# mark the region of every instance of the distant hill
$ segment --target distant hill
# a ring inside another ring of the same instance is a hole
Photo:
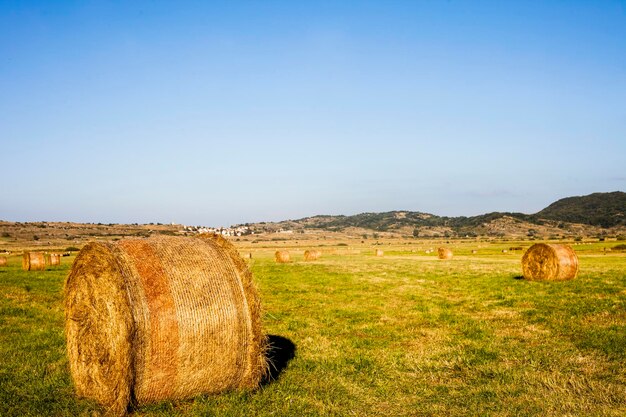
[[[372,233],[376,232],[418,236],[468,236],[483,235],[520,236],[568,234],[572,235],[598,233],[597,228],[626,227],[626,192],[613,192],[611,193],[596,193],[582,197],[572,197],[561,199],[535,214],[496,212],[475,216],[446,217],[428,213],[409,211],[394,211],[378,213],[363,213],[349,216],[341,215],[321,215],[273,223],[258,223],[253,225],[256,230],[262,231],[319,229],[334,232]],[[584,225],[594,226],[585,228]]]
[[[553,203],[534,215],[537,218],[549,219],[566,222],[587,224],[607,228],[617,226],[626,226],[626,193],[618,191],[607,193],[595,193],[585,196],[563,198]]]
[[[470,229],[487,222],[507,216],[522,219],[530,218],[530,216],[520,213],[501,213],[497,212],[471,217],[446,217],[422,212],[402,211],[392,211],[379,213],[365,213],[349,216],[317,216],[293,221],[297,223],[302,224],[304,228],[321,228],[332,231],[339,231],[350,227],[368,229],[382,232],[396,230],[406,227],[447,227],[455,230]]]
[[[596,193],[580,197],[569,197],[557,201],[535,214],[495,212],[469,217],[449,217],[415,211],[393,211],[378,213],[363,213],[349,216],[341,215],[321,215],[278,222],[263,222],[233,226],[248,226],[248,231],[255,235],[236,237],[243,239],[279,240],[304,238],[325,239],[327,234],[353,238],[406,237],[435,238],[472,237],[484,236],[514,238],[571,238],[588,236],[621,238],[626,236],[626,193],[625,192]],[[0,251],[21,248],[68,250],[72,247],[79,247],[92,240],[112,241],[127,237],[145,237],[157,234],[176,235],[192,235],[198,232],[198,227],[194,229],[180,225],[147,224],[143,225],[103,224],[89,224],[62,222],[39,222],[21,223],[0,220]]]

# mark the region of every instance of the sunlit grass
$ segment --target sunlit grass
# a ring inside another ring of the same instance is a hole
[[[291,340],[296,347],[295,357],[277,380],[254,393],[234,392],[173,403],[163,403],[140,408],[136,414],[148,416],[301,416],[508,415],[512,416],[561,415],[620,416],[626,414],[626,376],[623,370],[626,357],[626,257],[618,252],[604,255],[601,244],[580,246],[580,274],[575,280],[556,283],[519,280],[521,251],[501,252],[518,243],[449,243],[456,255],[451,261],[441,261],[423,251],[436,243],[384,245],[385,257],[374,257],[372,246],[324,247],[324,257],[314,262],[303,263],[301,250],[294,251],[292,264],[274,264],[272,247],[254,247],[251,265],[263,299],[265,331]],[[59,270],[27,273],[20,271],[16,260],[0,274],[0,415],[90,415],[98,406],[73,396],[64,351],[61,283],[69,267],[67,257]]]

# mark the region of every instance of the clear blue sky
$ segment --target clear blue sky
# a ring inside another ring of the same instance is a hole
[[[368,211],[413,210],[445,215],[473,215],[493,211],[535,212],[561,197],[626,189],[626,1],[483,2],[479,1],[380,1],[68,2],[0,1],[0,219],[17,221],[160,222],[213,225],[294,218],[320,214],[353,214]]]

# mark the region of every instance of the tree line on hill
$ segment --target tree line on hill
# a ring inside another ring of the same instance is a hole
[[[322,215],[287,221],[278,223],[290,227],[297,226],[302,228],[321,229],[331,231],[341,231],[351,227],[367,229],[382,232],[408,227],[418,229],[422,227],[446,227],[452,229],[458,235],[472,234],[477,227],[505,217],[511,218],[532,224],[543,225],[548,221],[570,223],[577,223],[607,228],[618,226],[626,226],[626,193],[618,191],[607,193],[596,193],[585,196],[564,198],[557,201],[535,214],[529,214],[510,212],[493,212],[476,216],[447,217],[427,213],[408,211],[394,211],[378,213],[363,213],[349,216],[341,215]]]

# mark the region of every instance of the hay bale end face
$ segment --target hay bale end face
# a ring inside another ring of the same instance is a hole
[[[287,251],[276,251],[275,254],[275,261],[278,263],[286,263],[290,262],[290,253]]]
[[[45,254],[41,252],[24,252],[22,262],[22,269],[26,271],[45,270],[46,264]]]
[[[267,369],[265,353],[266,339],[261,330],[259,299],[245,262],[230,243],[224,240],[160,236],[148,239],[127,239],[112,243],[90,243],[81,250],[65,282],[65,326],[70,369],[77,394],[95,400],[106,408],[109,415],[124,415],[132,402],[138,405],[164,400],[172,400],[242,388],[251,389],[258,386]]]
[[[566,245],[538,243],[530,247],[526,252],[522,258],[522,270],[524,278],[530,280],[552,280],[556,281],[572,279],[576,277],[578,270],[578,257],[572,248]]]
[[[380,249],[376,249],[375,254],[376,256],[380,257],[384,256],[384,251]]]
[[[306,250],[304,253],[304,260],[307,261],[312,261],[316,260],[320,258],[322,254],[322,252],[318,250]]]
[[[453,255],[453,253],[450,249],[442,247],[438,248],[438,258],[443,260],[447,260],[452,259]]]

